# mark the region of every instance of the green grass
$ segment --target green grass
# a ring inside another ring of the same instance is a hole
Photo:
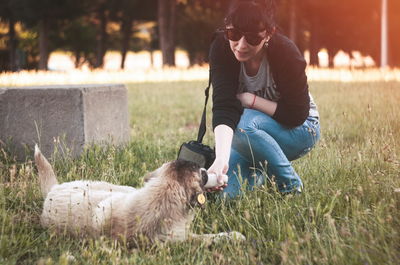
[[[39,226],[39,217],[43,200],[38,189],[37,174],[31,161],[17,163],[4,150],[0,151],[0,264],[226,264],[397,264],[400,259],[400,103],[400,82],[356,83],[312,82],[310,87],[321,114],[322,138],[317,147],[308,155],[294,162],[294,166],[306,185],[303,195],[282,197],[269,187],[263,187],[245,194],[244,198],[224,203],[210,198],[206,209],[197,213],[193,225],[193,230],[198,233],[211,233],[232,230],[240,231],[248,238],[245,243],[219,243],[212,245],[196,242],[170,243],[163,246],[154,246],[144,249],[132,249],[106,238],[96,240],[71,238],[67,235],[56,235]],[[181,143],[195,138],[204,100],[203,95],[205,82],[194,82],[146,84],[129,84],[129,103],[132,140],[124,147],[91,147],[81,157],[74,159],[66,157],[55,162],[55,168],[61,182],[84,178],[109,181],[120,184],[139,186],[143,184],[141,177],[147,172],[176,157],[177,151]],[[213,144],[212,135],[209,131],[206,136],[206,143]],[[210,128],[210,114],[208,122]]]

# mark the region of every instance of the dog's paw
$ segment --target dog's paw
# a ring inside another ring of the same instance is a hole
[[[235,231],[231,231],[233,232],[229,232],[229,237],[233,239],[234,240],[241,241],[245,241],[246,239],[246,238],[242,233]]]
[[[245,241],[246,239],[246,237],[242,234],[240,232],[234,231],[230,231],[232,232],[224,232],[217,234],[218,235],[214,238],[214,242],[217,242],[221,240],[226,240],[241,241]]]

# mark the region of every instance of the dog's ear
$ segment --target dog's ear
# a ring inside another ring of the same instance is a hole
[[[144,182],[148,182],[149,180],[158,176],[160,171],[160,168],[159,168],[155,170],[146,174],[144,177]]]
[[[144,177],[144,182],[148,182],[150,179],[155,177],[155,171],[147,173]]]
[[[146,174],[144,177],[144,182],[148,182],[150,179],[158,177],[162,175],[161,173],[162,171],[168,163],[164,163],[160,168],[158,168],[155,170]]]

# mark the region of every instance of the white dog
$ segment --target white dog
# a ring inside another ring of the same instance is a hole
[[[52,168],[37,146],[35,146],[35,160],[38,170],[42,194],[45,199],[40,223],[45,227],[52,227],[61,232],[66,231],[74,234],[98,236],[103,234],[130,242],[137,243],[143,239],[151,241],[182,241],[191,237],[215,241],[219,239],[230,239],[245,240],[244,236],[238,232],[199,235],[189,234],[188,229],[193,218],[193,208],[197,206],[203,206],[205,202],[204,191],[204,185],[207,180],[207,174],[205,170],[199,168],[195,163],[179,160],[167,163],[145,177],[146,182],[143,188],[137,189],[127,186],[114,185],[103,181],[76,181],[59,184]]]

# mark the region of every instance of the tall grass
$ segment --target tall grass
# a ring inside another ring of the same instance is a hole
[[[224,242],[210,245],[199,242],[170,243],[141,249],[129,249],[125,245],[106,238],[94,239],[73,238],[67,235],[57,235],[39,226],[39,217],[43,200],[38,188],[37,174],[31,161],[17,163],[4,149],[0,151],[0,264],[227,264],[397,264],[400,259],[400,106],[400,82],[314,82],[310,83],[311,91],[319,107],[321,116],[322,138],[317,147],[308,155],[294,162],[294,166],[305,183],[305,192],[299,196],[281,196],[271,187],[261,187],[251,192],[246,192],[242,199],[223,202],[210,195],[205,210],[197,212],[192,231],[199,233],[210,233],[232,230],[239,231],[248,237],[245,243]],[[120,184],[141,186],[143,174],[159,166],[164,162],[174,159],[181,143],[195,138],[204,100],[203,95],[205,81],[190,82],[129,84],[129,103],[132,141],[122,147],[108,146],[104,148],[96,146],[89,147],[83,155],[75,159],[65,157],[54,162],[55,169],[61,182],[84,178],[109,181]],[[213,144],[212,135],[208,131],[205,142]]]

